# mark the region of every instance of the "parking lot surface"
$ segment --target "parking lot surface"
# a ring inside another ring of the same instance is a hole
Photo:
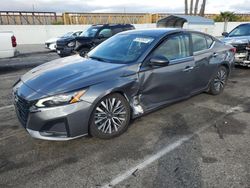
[[[14,83],[27,69],[6,73],[0,75],[0,187],[132,187],[193,187],[235,187],[246,188],[250,187],[250,80],[250,69],[237,68],[229,80],[224,93],[218,96],[212,96],[204,93],[193,97],[188,100],[182,101],[134,120],[126,133],[119,137],[109,140],[102,140],[94,138],[86,137],[66,142],[52,142],[33,139],[28,134],[18,123],[11,101],[11,88]]]

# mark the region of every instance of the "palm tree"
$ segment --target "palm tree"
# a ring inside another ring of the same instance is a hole
[[[224,32],[228,31],[227,30],[227,26],[229,21],[237,21],[237,18],[239,17],[236,16],[234,12],[226,11],[225,12],[221,12],[219,18],[220,16],[220,18],[224,23]]]
[[[188,0],[185,0],[185,13],[187,16],[188,12]]]
[[[195,5],[194,11],[194,15],[197,15],[198,10],[199,0],[196,0]]]
[[[205,12],[206,2],[206,0],[203,0],[200,11],[200,16],[204,16]]]
[[[191,0],[190,3],[190,15],[194,14],[193,13],[193,0]]]

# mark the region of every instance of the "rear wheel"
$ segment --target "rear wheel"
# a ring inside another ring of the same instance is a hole
[[[130,108],[129,104],[125,98],[120,94],[116,93],[107,96],[101,99],[97,104],[94,109],[92,113],[90,125],[90,133],[92,136],[104,139],[109,139],[118,136],[127,130],[130,120]]]
[[[225,86],[227,81],[228,75],[228,69],[226,67],[222,66],[220,66],[216,74],[213,78],[210,84],[209,93],[215,95],[217,95],[221,93],[222,92],[223,92]]]

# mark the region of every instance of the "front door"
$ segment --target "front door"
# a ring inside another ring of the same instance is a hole
[[[163,104],[170,103],[179,99],[184,98],[190,95],[193,82],[194,80],[193,75],[194,59],[191,54],[190,45],[190,36],[187,34],[180,34],[171,36],[161,43],[152,53],[147,59],[141,69],[139,74],[140,84],[140,99],[144,107],[148,109],[154,108]],[[166,57],[169,61],[169,65],[164,67],[156,67],[149,65],[150,58],[154,57],[156,56],[162,56]]]

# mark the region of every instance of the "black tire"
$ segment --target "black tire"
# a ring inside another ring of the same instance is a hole
[[[224,66],[220,66],[217,71],[210,83],[210,85],[208,93],[209,93],[213,95],[218,95],[223,92],[225,86],[228,78],[228,69]]]
[[[108,95],[100,100],[95,106],[91,116],[89,130],[91,135],[98,138],[105,139],[109,139],[120,135],[126,131],[129,125],[130,119],[130,112],[131,114],[129,103],[121,94],[115,93]]]
[[[89,49],[85,48],[83,48],[79,50],[79,54],[81,57],[85,57],[86,55],[89,51]]]

